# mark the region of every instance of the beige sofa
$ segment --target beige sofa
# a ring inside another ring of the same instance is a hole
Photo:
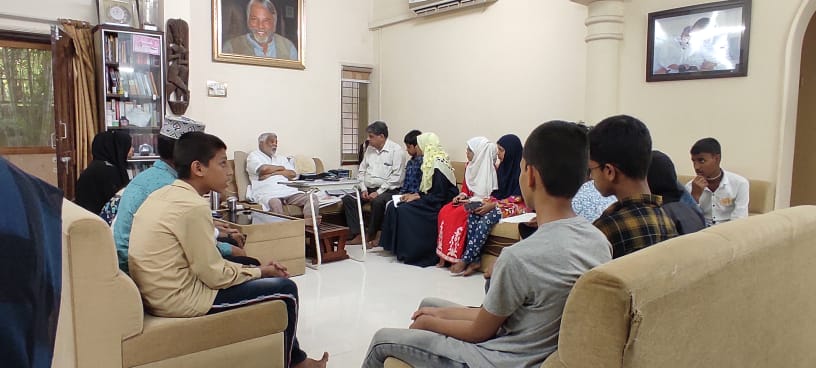
[[[749,215],[756,215],[770,212],[774,209],[775,197],[775,188],[774,183],[762,180],[748,179],[749,183]],[[694,176],[684,175],[678,175],[678,181],[684,185],[695,178]]]
[[[816,236],[816,206],[803,206],[773,212],[723,224],[670,240],[597,267],[581,277],[569,295],[562,319],[558,350],[543,363],[543,368],[648,367],[673,368],[704,367],[720,368],[771,367],[811,367],[816,361],[816,350],[812,347],[816,338],[816,295],[812,291],[812,280],[816,279],[816,248],[812,245]],[[403,363],[391,358],[385,367],[406,367]]]
[[[287,324],[286,308],[282,301],[266,302],[213,315],[194,318],[162,318],[145,314],[139,292],[133,281],[119,269],[111,231],[103,220],[68,201],[64,201],[62,219],[63,255],[62,294],[53,366],[62,368],[117,367],[284,367],[283,334]]]

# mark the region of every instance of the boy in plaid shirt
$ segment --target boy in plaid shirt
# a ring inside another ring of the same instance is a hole
[[[631,116],[621,115],[607,118],[589,131],[590,155],[588,170],[599,192],[604,196],[615,195],[618,199],[593,224],[605,234],[613,247],[613,258],[617,258],[678,235],[674,223],[662,209],[662,197],[651,194],[646,178],[651,160],[652,143],[649,131],[643,122]]]

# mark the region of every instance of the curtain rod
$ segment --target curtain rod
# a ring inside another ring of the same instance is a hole
[[[29,22],[38,23],[42,23],[55,25],[59,22],[55,19],[40,18],[22,15],[6,13],[0,12],[0,18],[3,18],[13,20]]]

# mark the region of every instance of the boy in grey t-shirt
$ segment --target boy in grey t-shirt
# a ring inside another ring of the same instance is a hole
[[[561,318],[566,299],[574,283],[584,272],[611,259],[611,245],[603,234],[585,219],[576,216],[572,209],[571,199],[584,181],[587,172],[588,148],[586,129],[573,123],[553,121],[541,125],[532,132],[526,142],[521,163],[520,187],[526,204],[537,212],[538,230],[530,237],[504,250],[494,266],[490,289],[481,308],[466,308],[435,299],[426,299],[412,317],[414,321],[409,329],[380,329],[373,338],[363,367],[381,367],[388,356],[394,357],[414,366],[479,367],[499,366],[518,367],[537,367],[556,349]]]

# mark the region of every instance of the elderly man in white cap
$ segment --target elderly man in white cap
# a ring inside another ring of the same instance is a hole
[[[128,249],[134,214],[151,193],[171,183],[177,179],[177,174],[173,164],[174,145],[179,137],[187,132],[204,131],[205,125],[185,117],[167,117],[160,131],[157,144],[157,149],[160,159],[156,161],[152,167],[142,172],[133,179],[122,192],[112,225],[113,232],[120,269],[128,273]],[[218,248],[223,256],[234,256],[239,263],[246,263],[247,260],[242,260],[245,254],[241,248],[224,243],[219,243]],[[232,236],[243,241],[241,234],[227,233],[223,230],[226,233],[215,235],[219,237]]]

